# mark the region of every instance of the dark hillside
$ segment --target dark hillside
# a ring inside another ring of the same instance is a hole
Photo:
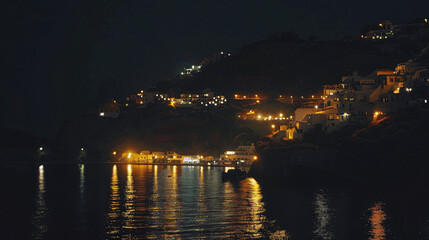
[[[341,80],[341,76],[349,75],[355,71],[362,75],[368,75],[376,69],[393,68],[398,63],[406,61],[419,54],[421,50],[426,46],[426,42],[406,41],[348,41],[314,42],[294,41],[278,39],[268,39],[242,48],[238,54],[224,59],[206,67],[206,69],[192,78],[173,84],[174,80],[170,83],[179,88],[193,90],[209,88],[213,90],[227,94],[232,94],[236,92],[269,92],[273,94],[281,93],[302,94],[312,93],[321,89],[323,84],[335,83]]]

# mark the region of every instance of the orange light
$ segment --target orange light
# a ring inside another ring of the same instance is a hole
[[[118,153],[115,151],[113,151],[113,155],[116,155]]]
[[[254,160],[257,160],[257,156],[254,156]]]
[[[270,126],[272,127],[270,128],[273,128],[274,130],[275,126],[274,124]]]
[[[174,107],[172,108],[176,108],[175,105],[175,101],[174,100],[170,101],[169,107],[170,106]]]

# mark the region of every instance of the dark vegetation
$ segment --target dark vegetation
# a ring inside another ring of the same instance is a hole
[[[74,159],[81,146],[88,149],[88,157],[95,161],[104,161],[110,159],[114,150],[120,153],[129,151],[138,152],[142,150],[157,151],[175,151],[182,154],[220,154],[224,149],[233,147],[240,144],[249,143],[255,140],[253,133],[245,128],[236,128],[235,123],[235,109],[231,108],[214,111],[194,111],[190,109],[177,109],[164,105],[152,105],[147,108],[123,113],[117,119],[103,118],[92,115],[81,117],[64,125],[61,132],[56,137],[56,145],[57,151]]]
[[[427,173],[429,166],[427,151],[429,147],[427,136],[429,132],[429,108],[414,108],[405,110],[366,125],[351,124],[339,131],[327,135],[316,128],[306,136],[308,143],[291,142],[285,146],[260,148],[263,157],[260,162],[255,162],[253,168],[254,175],[269,178],[285,178],[305,170],[310,180],[322,172],[341,175],[354,179],[366,181],[391,182],[398,184],[427,180]]]
[[[406,61],[419,54],[422,48],[426,47],[427,41],[408,41],[396,40],[374,41],[349,40],[322,42],[302,40],[291,32],[284,34],[277,34],[265,40],[243,47],[238,54],[207,66],[201,73],[197,73],[194,77],[182,80],[174,80],[161,82],[157,85],[162,89],[198,90],[207,88],[229,95],[237,92],[250,93],[262,93],[276,95],[280,93],[297,94],[312,94],[321,89],[323,84],[338,83],[343,75],[349,75],[355,71],[362,75],[368,75],[376,69],[393,68],[398,63]]]

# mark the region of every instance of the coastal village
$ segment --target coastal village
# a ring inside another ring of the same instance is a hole
[[[224,108],[233,107],[241,111],[237,116],[237,121],[250,122],[260,126],[266,132],[260,137],[271,143],[286,143],[290,141],[303,141],[305,134],[317,127],[322,129],[326,133],[337,131],[351,123],[370,123],[403,109],[428,104],[429,92],[429,68],[415,60],[399,63],[392,69],[376,69],[370,75],[362,76],[356,71],[347,76],[343,76],[337,84],[323,85],[322,90],[309,96],[294,96],[286,93],[273,97],[263,93],[248,93],[238,92],[229,96],[218,94],[208,89],[192,92],[169,93],[157,91],[153,89],[143,90],[127,97],[122,101],[113,100],[97,109],[97,116],[103,117],[117,118],[124,111],[143,108],[155,104],[169,105],[175,109],[188,109],[192,111],[213,111]],[[240,145],[233,149],[227,149],[221,156],[203,155],[196,153],[192,155],[183,155],[167,149],[160,152],[152,152],[147,149],[143,149],[139,152],[112,152],[112,161],[119,162],[151,164],[159,163],[172,164],[218,165],[223,166],[250,166],[252,162],[258,159],[255,146],[261,143],[256,143],[249,145]],[[379,22],[380,29],[369,31],[360,37],[365,41],[375,41],[392,37],[411,38],[429,34],[427,18],[421,22],[408,25],[393,25],[389,22]],[[205,58],[200,65],[194,65],[179,74],[179,78],[190,76],[204,70],[205,65],[233,55],[229,53],[220,52],[209,58]],[[293,113],[280,110],[272,112],[262,111],[257,108],[260,104],[284,103],[293,107]],[[403,33],[409,28],[419,29],[413,34]],[[428,45],[423,51],[429,51]]]

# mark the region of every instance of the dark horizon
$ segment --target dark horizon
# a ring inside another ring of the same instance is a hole
[[[51,2],[37,3],[29,1],[22,3],[10,2],[5,16],[9,23],[6,27],[4,42],[5,82],[2,81],[1,96],[7,107],[0,121],[0,126],[28,131],[45,136],[51,136],[57,132],[62,122],[76,117],[110,98],[120,97],[148,87],[159,81],[176,74],[185,67],[197,63],[204,57],[219,51],[236,51],[242,46],[266,38],[270,33],[296,31],[304,40],[313,35],[322,40],[338,39],[343,36],[359,34],[365,25],[384,20],[390,20],[394,23],[403,23],[424,15],[429,3],[417,1],[409,2],[405,8],[402,1],[391,1],[388,5],[380,1],[352,3],[334,0],[321,2],[303,1],[298,3],[291,1],[249,1],[237,3],[226,1],[209,3],[193,2],[175,2],[161,3],[154,1],[114,1],[110,3],[78,2]]]

